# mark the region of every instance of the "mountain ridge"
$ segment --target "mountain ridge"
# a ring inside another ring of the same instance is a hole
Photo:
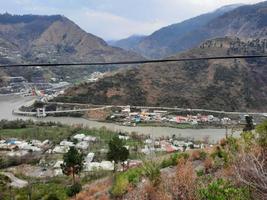
[[[264,66],[267,60],[261,59],[248,60],[246,59],[233,59],[235,60],[194,61],[178,63],[153,64],[146,64],[139,68],[124,70],[107,77],[95,83],[88,83],[67,90],[65,95],[56,99],[58,101],[74,102],[99,104],[153,106],[174,106],[188,108],[197,108],[221,110],[229,111],[266,110],[267,100],[267,72]],[[267,40],[253,40],[248,42],[240,40],[239,38],[218,38],[220,39],[208,40],[198,47],[183,53],[176,55],[175,58],[181,58],[205,56],[222,56],[229,55],[262,54],[267,52]],[[261,49],[255,47],[259,45]]]
[[[241,4],[226,6],[218,9],[213,12],[204,14],[184,21],[180,23],[164,27],[141,40],[138,44],[130,48],[133,49],[140,54],[150,58],[160,58],[172,55],[196,47],[206,40],[213,38],[229,36],[232,37],[236,36],[245,39],[255,38],[259,37],[266,36],[266,30],[263,26],[265,26],[266,19],[267,1],[251,5],[245,5]],[[262,26],[256,26],[259,22]]]
[[[3,64],[11,63],[15,64],[38,63],[48,63],[99,62],[106,62],[124,60],[133,60],[142,59],[142,57],[132,52],[121,49],[121,48],[109,46],[104,40],[83,30],[72,21],[65,17],[60,15],[45,16],[33,15],[16,15],[4,14],[0,16],[0,62]],[[16,73],[23,76],[30,77],[31,69],[27,69],[23,70],[19,69]],[[50,68],[48,74],[54,74],[56,77],[61,75],[57,69]],[[6,74],[14,75],[14,69],[5,69]],[[93,68],[89,69],[84,69],[85,74],[91,73]],[[73,75],[68,73],[69,77]]]

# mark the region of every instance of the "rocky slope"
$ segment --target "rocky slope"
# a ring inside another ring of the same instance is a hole
[[[51,16],[25,15],[20,16],[16,15],[2,14],[4,15],[0,15],[0,64],[11,63],[44,63],[51,62],[49,63],[70,62],[93,62],[97,61],[99,62],[125,60],[133,60],[141,58],[134,53],[129,52],[116,47],[109,46],[104,40],[84,31],[73,22],[65,17],[59,15]]]
[[[266,59],[237,59],[233,60],[219,60],[199,61],[183,62],[177,63],[147,64],[139,68],[121,71],[92,84],[85,84],[69,89],[66,93],[64,97],[59,97],[57,101],[64,101],[90,103],[97,104],[111,104],[163,106],[175,106],[189,108],[202,108],[224,110],[230,111],[237,110],[256,110],[267,109],[267,76]],[[267,40],[256,40],[245,42],[237,38],[221,38],[207,41],[199,47],[175,56],[177,58],[184,57],[217,56],[253,54],[262,54],[267,52]]]
[[[259,38],[266,37],[267,9],[267,1],[253,5],[243,5],[245,6],[236,5],[220,8],[214,12],[202,15],[177,24],[162,28],[151,35],[143,39],[137,44],[130,48],[145,56],[153,58],[159,58],[175,54],[179,52],[187,50],[197,46],[208,39],[228,36],[231,37],[239,37],[244,39]]]

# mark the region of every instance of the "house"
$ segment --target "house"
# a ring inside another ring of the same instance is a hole
[[[84,170],[87,171],[101,170],[110,171],[114,170],[114,163],[109,161],[104,161],[100,162],[91,162],[86,164]]]
[[[154,141],[150,139],[146,139],[145,142],[147,144],[152,144],[153,142]]]
[[[98,139],[95,137],[91,136],[87,136],[83,138],[83,141],[92,142],[94,142]]]
[[[127,140],[129,139],[129,136],[119,135],[118,137],[120,138],[118,139]]]
[[[40,147],[42,146],[42,142],[39,140],[31,140],[31,144],[35,146]]]
[[[69,142],[69,141],[64,140],[60,142],[60,146],[71,147],[71,146],[75,146],[73,142]]]
[[[86,137],[85,134],[78,134],[74,136],[73,137],[73,138],[79,140],[77,141],[81,141]]]
[[[188,118],[183,116],[176,116],[176,122],[179,123],[187,123],[188,122]]]
[[[131,111],[130,106],[129,105],[125,107],[121,112],[125,114],[129,114]]]
[[[89,143],[86,141],[82,141],[76,144],[76,148],[80,149],[85,150],[89,148]]]
[[[89,152],[85,158],[85,162],[87,163],[91,163],[93,160],[95,154],[91,152],[90,153]]]
[[[174,145],[178,147],[182,147],[185,146],[185,142],[183,141],[174,140],[173,142],[173,146]]]
[[[38,147],[23,141],[24,142],[20,142],[18,143],[17,141],[17,145],[19,149],[24,150],[29,150],[34,152],[38,152],[42,150],[42,149]]]
[[[61,165],[63,164],[63,160],[58,160],[53,166],[54,169],[61,169]]]
[[[64,161],[60,160],[56,162],[53,167],[54,175],[57,176],[64,174],[63,173],[61,167],[61,165],[64,163],[62,162]]]
[[[54,150],[53,148],[53,153],[59,153],[60,154],[67,153],[69,149],[69,146],[55,146]]]

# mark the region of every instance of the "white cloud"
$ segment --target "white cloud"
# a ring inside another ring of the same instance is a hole
[[[120,39],[129,36],[133,34],[149,34],[167,24],[162,21],[158,20],[150,21],[142,21],[144,22],[129,19],[109,13],[105,12],[100,12],[92,10],[87,10],[82,12],[72,15],[72,19],[77,22],[80,26],[84,28],[90,32],[90,31],[99,36],[108,39]],[[84,20],[78,20],[82,18]]]

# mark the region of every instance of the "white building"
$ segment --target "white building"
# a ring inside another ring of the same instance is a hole
[[[78,134],[73,137],[73,138],[79,140],[77,141],[81,141],[86,137],[85,134]]]
[[[87,136],[83,138],[83,141],[94,142],[98,139],[97,138],[93,136]]]
[[[90,163],[92,162],[95,154],[91,152],[90,153],[89,152],[85,158],[85,162],[89,164]]]
[[[69,148],[69,146],[55,146],[54,150],[53,148],[53,153],[57,153],[62,154],[68,152]]]
[[[76,148],[80,149],[85,150],[89,148],[89,143],[85,141],[82,141],[76,144]]]
[[[70,147],[75,146],[73,142],[69,142],[69,141],[64,140],[60,142],[60,146]]]

